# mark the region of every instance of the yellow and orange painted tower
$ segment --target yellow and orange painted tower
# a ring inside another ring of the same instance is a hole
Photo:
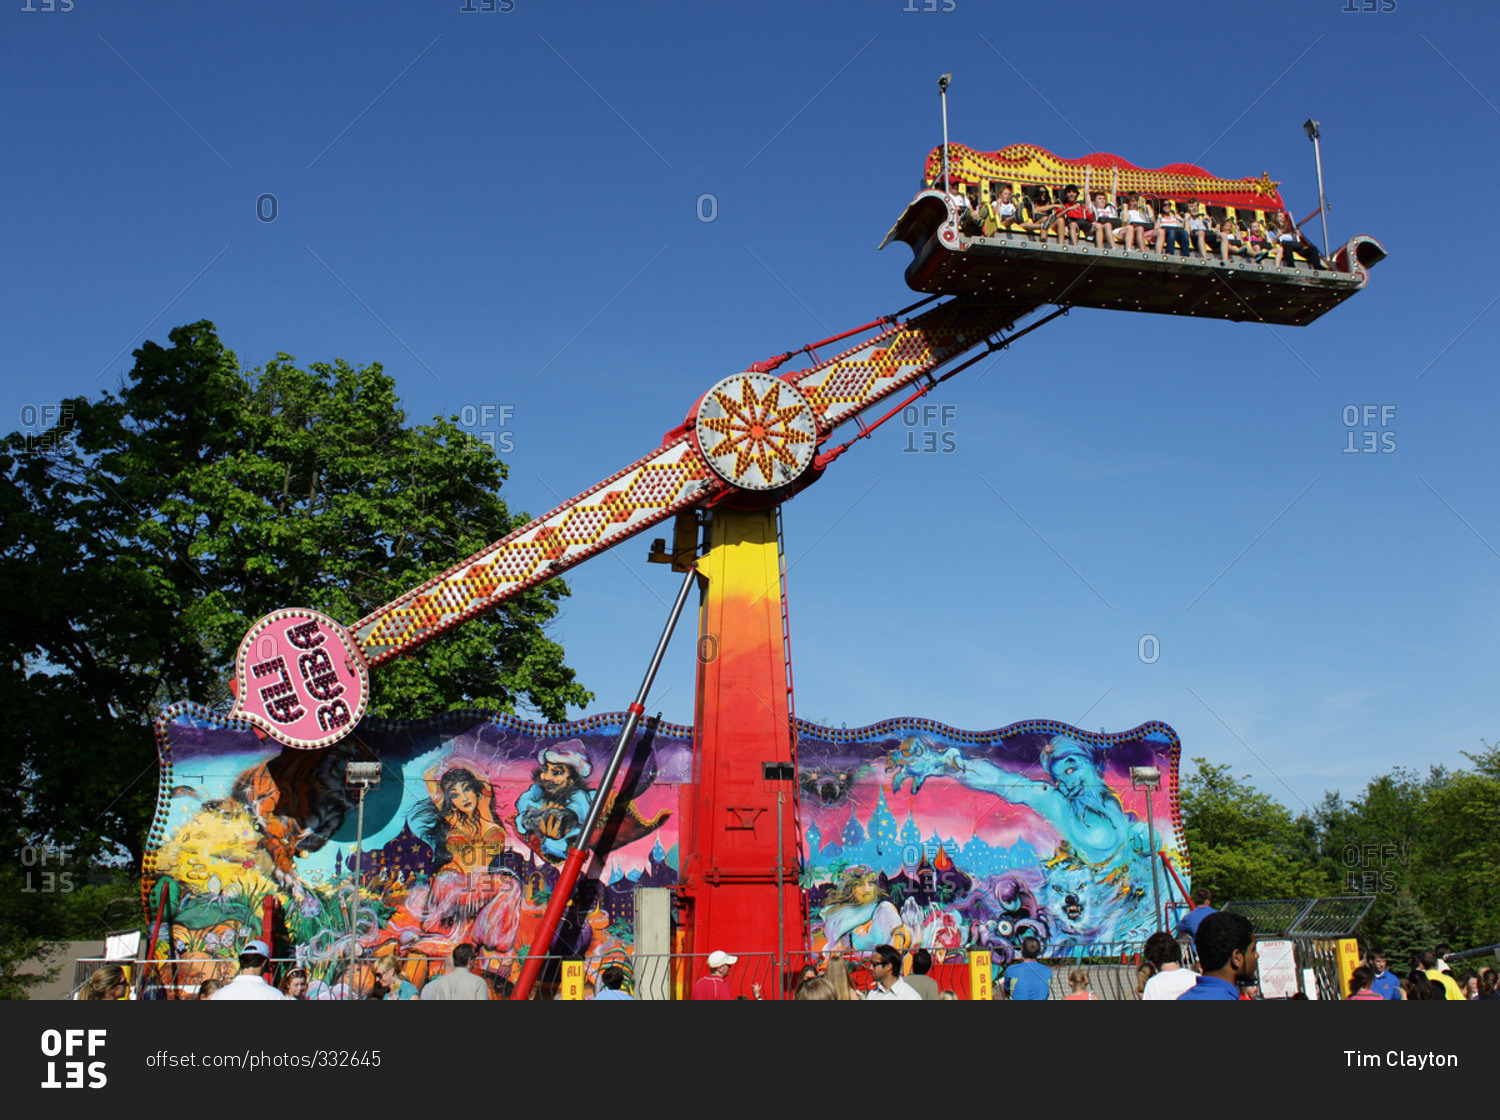
[[[784,584],[775,507],[750,511],[719,508],[707,523],[707,549],[697,565],[702,583],[698,653],[694,772],[680,799],[682,861],[679,897],[690,942],[684,949],[696,956],[720,949],[735,955],[778,948],[784,955],[806,946],[805,902],[799,886],[799,834],[796,825],[796,761],[784,618]]]

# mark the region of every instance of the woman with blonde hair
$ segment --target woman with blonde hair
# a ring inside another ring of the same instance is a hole
[[[1281,211],[1274,214],[1272,231],[1276,242],[1276,264],[1287,267],[1294,267],[1294,254],[1303,257],[1313,269],[1322,269],[1326,268],[1318,249],[1303,236],[1287,212]]]
[[[381,993],[380,998],[387,1000],[415,1000],[419,998],[418,989],[401,972],[399,959],[394,955],[386,955],[377,958],[374,964],[376,985]]]
[[[839,998],[832,985],[825,978],[815,977],[801,984],[794,995],[794,1000],[825,1001],[833,1001]]]
[[[122,965],[112,964],[97,969],[79,991],[77,998],[83,1000],[120,1000],[128,997],[130,983],[128,975]]]
[[[825,968],[824,978],[831,986],[834,992],[834,999],[845,1001],[860,1000],[862,997],[851,982],[848,963],[841,957],[833,957]]]
[[[1144,252],[1155,250],[1159,252],[1159,246],[1152,245],[1155,240],[1155,213],[1138,192],[1130,192],[1127,196],[1124,222],[1116,232],[1119,236],[1124,250],[1130,251],[1133,246]]]

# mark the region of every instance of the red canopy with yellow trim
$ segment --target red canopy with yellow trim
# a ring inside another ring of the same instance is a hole
[[[1260,210],[1281,210],[1285,208],[1275,182],[1265,172],[1259,178],[1221,179],[1190,163],[1173,163],[1157,169],[1144,169],[1110,153],[1095,153],[1076,159],[1065,159],[1033,144],[1014,144],[994,152],[980,152],[963,145],[949,145],[949,182],[967,184],[995,181],[1014,184],[1042,184],[1055,188],[1071,184],[1109,191],[1113,182],[1120,193],[1135,191],[1152,198],[1197,198],[1206,204]],[[943,150],[940,145],[926,159],[926,180],[934,185],[942,179]]]

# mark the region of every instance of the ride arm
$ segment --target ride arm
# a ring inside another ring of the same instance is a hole
[[[711,506],[754,489],[756,501],[783,502],[817,479],[829,463],[931,388],[1067,310],[1063,297],[1051,300],[1059,309],[1008,336],[1016,320],[1040,306],[1040,300],[986,296],[955,298],[905,321],[896,314],[759,364],[772,369],[793,355],[874,330],[876,335],[829,360],[778,377],[752,370],[725,379],[706,392],[685,423],[669,432],[658,449],[366,616],[350,630],[327,616],[304,608],[284,608],[259,618],[239,645],[231,687],[237,701],[231,714],[287,745],[312,749],[335,743],[366,711],[369,671],[684,510]],[[871,424],[860,413],[921,380],[922,385]],[[860,431],[843,445],[824,447],[833,432],[852,419]],[[935,378],[935,371],[975,348],[980,352]]]
[[[728,488],[727,484],[712,475],[689,433],[674,434],[663,446],[365,617],[353,629],[354,638],[372,667],[408,652],[462,622],[568,570],[592,556]]]
[[[689,425],[672,432],[662,447],[367,616],[353,627],[353,635],[371,667],[410,651],[465,620],[565,571],[687,508],[711,504],[737,490],[708,467]],[[860,439],[871,430],[858,419],[861,412],[923,378],[928,379],[918,396],[937,383],[931,376],[936,370],[983,343],[1037,306],[1032,302],[965,298],[950,300],[904,322],[888,318],[878,334],[838,356],[780,378],[799,389],[814,410],[820,445],[833,431],[851,420],[861,423]],[[817,461],[820,469],[843,451],[840,447]]]
[[[931,375],[938,369],[1008,328],[1039,305],[1035,301],[972,297],[952,299],[908,320],[893,322],[874,337],[831,360],[808,369],[785,375],[784,379],[798,388],[817,413],[820,441],[850,420],[860,424],[862,438],[867,427],[859,418],[867,409],[923,378],[927,382],[917,395],[923,394],[938,382]],[[844,450],[819,455],[818,467],[824,466]],[[1006,342],[989,345],[996,350]]]

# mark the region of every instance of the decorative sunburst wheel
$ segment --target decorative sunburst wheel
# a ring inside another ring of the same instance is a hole
[[[764,492],[789,485],[809,466],[816,452],[817,426],[814,411],[804,396],[792,385],[768,374],[743,373],[727,377],[707,392],[699,406],[696,419],[698,445],[712,470],[735,487]]]

